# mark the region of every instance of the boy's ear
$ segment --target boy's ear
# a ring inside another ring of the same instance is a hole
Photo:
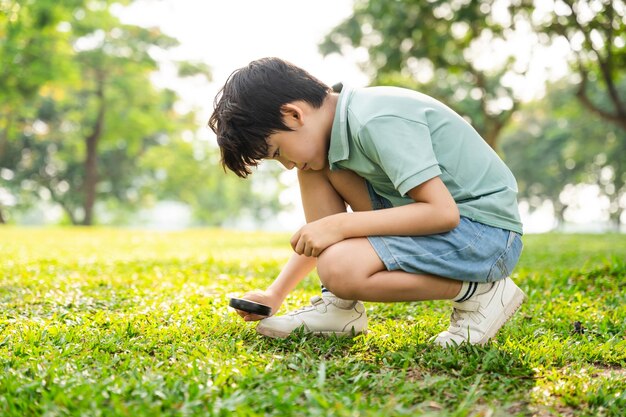
[[[285,125],[293,129],[300,127],[303,123],[303,112],[302,108],[295,103],[285,103],[281,108],[281,112]]]

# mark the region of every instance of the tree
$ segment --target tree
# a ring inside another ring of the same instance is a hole
[[[197,223],[217,225],[244,213],[266,215],[278,211],[277,188],[267,193],[254,193],[255,182],[238,182],[218,174],[217,149],[196,138],[198,122],[195,112],[180,114],[174,109],[179,97],[174,91],[155,89],[149,78],[158,66],[154,54],[177,45],[177,41],[155,29],[122,24],[110,11],[111,0],[29,0],[18,3],[8,0],[0,3],[4,14],[0,15],[0,34],[12,32],[0,46],[1,73],[6,75],[0,82],[0,223],[5,221],[1,201],[9,195],[13,212],[22,212],[46,202],[61,206],[69,223],[90,225],[96,222],[97,206],[124,214],[162,198],[174,199],[190,204]],[[178,62],[178,77],[211,77],[210,68],[204,63]],[[20,63],[27,63],[32,77],[22,76]]]
[[[6,129],[3,151],[0,155],[0,165],[4,174],[1,180],[19,199],[18,208],[26,208],[48,198],[62,207],[71,223],[89,225],[94,223],[94,209],[97,199],[115,199],[129,206],[141,204],[142,197],[137,191],[141,186],[135,179],[140,176],[138,161],[149,147],[164,146],[182,131],[195,128],[195,114],[179,115],[173,109],[178,97],[173,91],[155,89],[149,78],[158,65],[151,55],[155,48],[168,49],[178,42],[153,28],[149,29],[123,24],[109,12],[109,1],[93,1],[86,4],[75,2],[64,3],[68,8],[63,15],[54,21],[54,31],[32,34],[33,41],[48,45],[47,37],[59,37],[69,46],[60,57],[49,58],[55,51],[33,57],[32,66],[46,66],[58,59],[73,69],[71,77],[49,77],[28,91],[21,87],[14,89],[13,99],[5,108],[10,109],[12,119],[20,122],[10,134]],[[22,12],[13,19],[23,32],[27,32],[28,16],[39,13],[36,8],[42,5],[28,3],[16,8]],[[178,67],[182,76],[202,75],[208,78],[210,74],[207,65],[184,62]],[[7,71],[19,74],[16,68]]]
[[[140,167],[143,174],[140,180],[142,184],[139,194],[152,195],[159,200],[172,200],[185,203],[191,208],[193,219],[197,224],[219,226],[237,217],[249,216],[259,220],[265,220],[281,209],[277,197],[282,188],[277,180],[275,172],[262,169],[250,180],[245,180],[232,175],[224,175],[223,169],[219,161],[219,150],[212,144],[205,141],[187,141],[175,138],[168,146],[151,147],[141,159]],[[258,183],[265,181],[272,186],[268,187]]]
[[[81,72],[81,83],[70,102],[87,111],[80,123],[86,152],[84,158],[84,178],[79,182],[72,184],[83,192],[82,213],[81,224],[88,225],[93,224],[93,212],[99,180],[98,163],[99,147],[103,141],[123,140],[131,152],[140,153],[152,136],[169,133],[168,116],[173,117],[173,102],[168,102],[162,93],[156,92],[149,80],[150,73],[158,68],[149,51],[152,47],[169,48],[178,44],[174,39],[161,34],[158,30],[120,24],[108,11],[97,10],[77,24],[77,33],[84,35],[76,41],[94,42],[80,50],[76,56]],[[93,38],[86,40],[85,35]]]
[[[72,14],[84,4],[86,0],[27,0],[21,1],[5,0],[0,3],[0,79],[0,158],[8,159],[16,156],[10,155],[9,140],[28,126],[22,125],[25,107],[32,111],[28,101],[35,97],[45,84],[61,79],[71,80],[77,72],[71,57],[73,52],[69,32],[66,25]],[[5,222],[2,203],[0,199],[0,224]],[[0,178],[13,178],[13,174],[7,170]]]
[[[617,229],[626,207],[623,200],[626,195],[626,165],[623,157],[626,153],[626,133],[617,126],[607,124],[595,114],[590,114],[575,98],[577,90],[564,81],[551,87],[544,99],[530,104],[520,111],[502,137],[502,149],[505,160],[514,173],[518,181],[521,200],[527,201],[533,210],[547,200],[553,203],[557,220],[562,223],[571,202],[566,193],[578,183],[596,185],[602,196],[608,200],[608,216]],[[620,85],[619,90],[626,90],[626,85]]]
[[[548,2],[542,2],[530,0],[523,0],[520,5],[514,5],[513,9],[525,12],[528,19],[532,20],[534,29],[542,35],[540,39],[547,43],[565,40],[573,53],[572,70],[578,76],[574,79],[577,85],[576,96],[586,108],[602,118],[626,131],[626,93],[618,88],[626,73],[626,6],[622,0],[559,0]]]
[[[515,51],[506,48],[507,42],[513,36],[520,22],[513,17],[507,8],[500,7],[502,2],[491,0],[472,1],[418,0],[362,0],[355,3],[353,15],[330,32],[319,47],[324,54],[347,52],[349,48],[365,48],[369,54],[369,61],[366,65],[375,84],[390,83],[418,88],[440,99],[460,113],[470,118],[473,125],[492,147],[496,147],[498,138],[503,128],[519,106],[519,98],[513,90],[512,80],[522,78],[528,69],[528,63],[515,57]]]
[[[23,1],[5,0],[0,3],[0,65],[0,146],[0,154],[3,145],[8,138],[15,115],[15,110],[25,101],[35,96],[46,83],[63,78],[67,79],[77,74],[71,58],[73,52],[69,33],[63,25],[85,0],[27,0]]]

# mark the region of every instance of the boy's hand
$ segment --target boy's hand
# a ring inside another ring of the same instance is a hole
[[[241,298],[259,303],[264,304],[272,308],[272,315],[279,310],[283,300],[271,293],[267,291],[259,290],[255,290],[247,293]],[[239,310],[234,310],[246,321],[255,321],[260,320],[268,316],[264,316],[250,313]]]
[[[341,227],[339,215],[332,215],[307,224],[298,230],[292,237],[290,241],[292,248],[296,253],[310,257],[317,257],[328,247],[345,239],[341,231]]]

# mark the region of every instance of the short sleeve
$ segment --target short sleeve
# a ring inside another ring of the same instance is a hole
[[[440,168],[434,152],[430,132],[428,126],[422,123],[395,116],[375,117],[362,126],[358,134],[359,140],[366,156],[381,167],[393,184],[395,189],[403,196],[411,189],[441,174]]]

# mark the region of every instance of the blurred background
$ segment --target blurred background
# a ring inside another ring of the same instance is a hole
[[[294,172],[282,170],[276,162],[264,163],[248,181],[223,172],[213,134],[206,125],[212,110],[213,98],[232,71],[259,57],[278,56],[301,66],[328,84],[397,85],[417,89],[441,100],[468,119],[511,168],[518,180],[520,208],[526,232],[579,231],[591,232],[626,231],[626,5],[622,0],[324,0],[314,2],[234,0],[0,0],[0,223],[23,225],[104,225],[172,230],[206,225],[246,229],[291,230],[304,223]]]

